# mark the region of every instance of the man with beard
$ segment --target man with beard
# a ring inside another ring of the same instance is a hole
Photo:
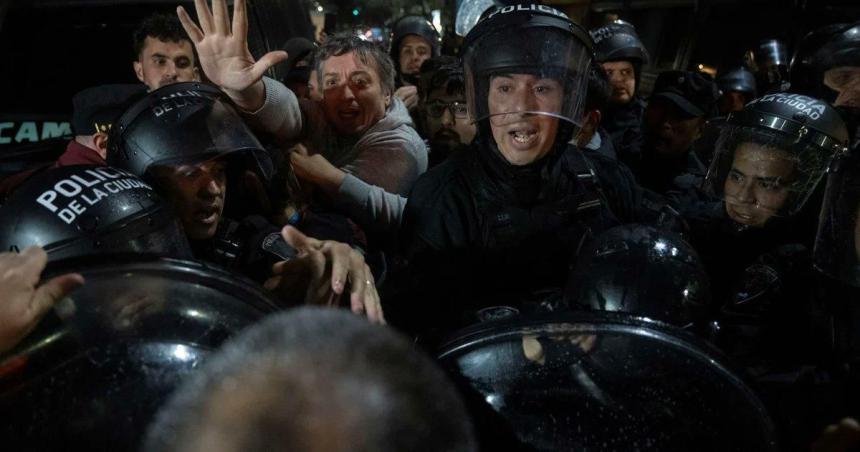
[[[472,141],[476,133],[476,128],[468,112],[465,95],[465,86],[461,61],[454,57],[442,56],[425,61],[421,68],[419,91],[422,103],[421,108],[422,128],[429,143],[430,153],[430,167],[435,166],[455,152],[467,147]]]
[[[634,152],[640,137],[640,130],[645,104],[638,92],[643,66],[648,64],[649,56],[633,25],[619,19],[607,25],[590,31],[595,43],[595,57],[605,71],[609,79],[611,90],[608,106],[603,115],[602,125],[609,134],[618,155],[623,159],[629,154]]]

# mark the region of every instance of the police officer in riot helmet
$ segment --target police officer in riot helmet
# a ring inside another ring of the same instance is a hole
[[[639,137],[640,125],[646,104],[638,94],[643,66],[648,64],[649,56],[646,48],[639,38],[633,25],[625,21],[617,20],[590,32],[595,44],[594,49],[596,59],[607,73],[612,90],[608,106],[603,116],[602,125],[610,135],[617,152],[621,155],[626,154],[629,148]]]
[[[139,253],[178,258],[189,258],[191,254],[188,242],[169,206],[148,183],[131,173],[115,168],[90,165],[74,165],[55,168],[39,173],[24,184],[0,209],[0,246],[4,250],[22,250],[31,246],[41,246],[46,252],[50,261],[93,255],[125,253]]]
[[[720,97],[718,101],[718,109],[720,115],[725,115],[734,111],[741,111],[745,105],[756,97],[756,83],[754,74],[744,67],[736,67],[718,76],[716,82],[720,90]]]
[[[811,59],[811,63],[815,73],[823,86],[822,90],[825,98],[830,101],[847,123],[852,140],[852,146],[856,147],[860,138],[860,21],[830,30],[829,37]]]
[[[789,74],[789,62],[787,46],[783,41],[776,39],[767,39],[759,42],[755,48],[747,52],[745,57],[747,65],[755,75],[759,93],[766,94],[785,92],[790,89]]]
[[[860,148],[855,146],[850,150],[839,154],[830,168],[814,251],[814,259],[816,268],[826,274],[851,286],[860,288]]]
[[[419,179],[412,191],[406,208],[403,230],[409,263],[408,310],[400,310],[397,321],[407,329],[443,331],[475,320],[475,312],[486,306],[510,305],[522,310],[543,303],[538,291],[547,288],[562,288],[570,259],[588,229],[602,230],[617,221],[588,177],[577,177],[576,165],[583,160],[582,153],[565,151],[580,122],[591,60],[591,39],[587,33],[558,10],[545,5],[521,4],[498,8],[477,24],[466,37],[463,59],[469,107],[479,127],[472,149],[454,155]]]
[[[741,111],[730,114],[718,137],[714,158],[706,177],[705,190],[721,200],[688,217],[692,232],[691,241],[703,257],[724,316],[731,322],[778,325],[782,328],[802,320],[811,295],[810,255],[814,233],[804,220],[807,212],[802,209],[827,169],[833,156],[845,148],[849,136],[844,124],[834,109],[822,101],[801,95],[778,93],[764,96],[751,102]],[[773,359],[778,355],[764,353]]]
[[[390,42],[390,56],[395,65],[397,75],[395,79],[395,94],[402,99],[410,111],[417,106],[419,100],[417,90],[420,69],[423,61],[441,55],[441,40],[438,32],[430,21],[423,17],[410,15],[402,17],[393,24]]]
[[[267,153],[239,116],[225,94],[214,87],[196,82],[169,85],[152,92],[128,109],[112,128],[107,163],[140,176],[168,199],[191,244],[195,257],[214,262],[240,272],[259,282],[266,280],[267,288],[279,290],[291,302],[299,302],[312,293],[283,286],[308,284],[307,278],[288,278],[282,273],[314,274],[308,266],[321,265],[320,278],[332,277],[331,293],[323,296],[339,298],[348,278],[352,283],[352,302],[354,311],[365,311],[376,320],[381,320],[373,279],[360,254],[345,244],[332,241],[323,242],[306,237],[294,229],[282,232],[260,215],[251,214],[238,221],[225,217],[229,193],[234,193],[242,179],[248,177],[248,169],[262,185],[271,178],[272,164]],[[233,202],[242,204],[243,200],[234,198]],[[288,236],[294,243],[286,243]]]
[[[822,46],[808,59],[813,73],[817,77],[813,83],[819,84],[847,124],[852,139],[850,149],[838,155],[830,169],[815,247],[815,266],[826,274],[851,286],[860,287],[860,219],[860,21],[852,24],[833,26],[823,31]]]

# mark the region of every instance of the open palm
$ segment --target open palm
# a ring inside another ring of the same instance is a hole
[[[248,23],[245,0],[236,0],[234,4],[233,18],[231,23],[225,0],[212,0],[212,11],[205,0],[195,0],[195,8],[199,22],[199,28],[181,5],[177,10],[180,21],[194,44],[198,54],[202,68],[207,77],[233,97],[241,97],[241,93],[254,89],[268,68],[286,59],[286,52],[280,51],[269,52],[256,62],[248,49],[247,40]]]

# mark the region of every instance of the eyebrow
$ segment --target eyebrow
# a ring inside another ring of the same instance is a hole
[[[783,178],[779,176],[768,176],[770,177],[755,176],[754,179],[760,181],[776,182],[781,180],[785,178]],[[740,171],[733,167],[730,171],[733,173],[736,173],[741,175],[745,177],[749,177],[748,175]]]

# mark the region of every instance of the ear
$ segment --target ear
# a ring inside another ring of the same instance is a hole
[[[194,67],[193,68],[193,81],[200,82],[201,80],[200,73],[200,69],[196,66]]]
[[[389,92],[384,97],[384,102],[387,110],[391,103],[391,98],[392,94]]]
[[[602,113],[600,110],[596,109],[591,112],[591,119],[593,123],[595,131],[599,128],[602,120]]]
[[[134,61],[133,64],[133,68],[135,73],[137,77],[140,82],[144,82],[144,77],[142,65],[139,61]]]
[[[96,150],[102,159],[106,159],[108,140],[108,134],[102,132],[98,132],[93,136],[93,140]]]

